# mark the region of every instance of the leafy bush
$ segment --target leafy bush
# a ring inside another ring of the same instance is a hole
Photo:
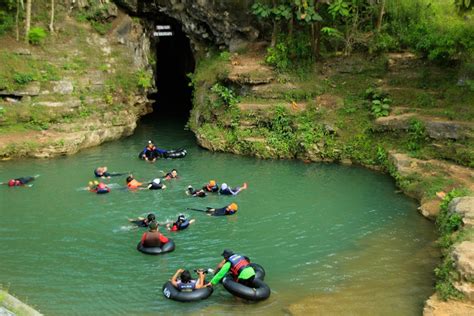
[[[150,73],[144,70],[140,70],[136,73],[137,79],[137,86],[140,88],[144,89],[148,89],[152,87],[152,77]]]
[[[211,89],[212,92],[216,94],[219,98],[212,104],[216,107],[219,107],[223,105],[230,107],[237,105],[239,101],[238,97],[232,89],[225,86],[219,83],[215,83]]]
[[[296,71],[300,68],[309,68],[313,63],[313,59],[310,39],[306,33],[298,33],[290,37],[281,36],[277,44],[273,48],[271,47],[267,49],[267,54],[265,59],[266,63],[274,67],[279,71],[283,72],[291,69]]]
[[[372,115],[377,118],[387,116],[389,115],[390,107],[392,100],[388,97],[388,93],[385,92],[379,89],[374,88],[370,88],[366,89],[364,96],[370,101],[370,110]]]
[[[12,13],[7,11],[1,10],[0,11],[0,35],[2,35],[11,30],[15,24],[14,18]]]
[[[22,85],[24,85],[34,80],[34,76],[32,74],[28,73],[20,73],[16,72],[15,74],[14,72],[13,78],[16,83]]]
[[[36,45],[40,45],[46,37],[47,35],[46,31],[43,28],[39,27],[33,27],[35,28],[31,28],[28,34],[28,39],[31,44]]]
[[[409,139],[407,147],[409,151],[415,151],[419,150],[424,142],[426,141],[427,137],[425,128],[424,124],[420,121],[416,119],[412,119],[410,122],[409,129],[408,128]]]

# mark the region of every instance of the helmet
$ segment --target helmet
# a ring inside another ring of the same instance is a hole
[[[151,214],[148,214],[147,219],[150,223],[151,222],[155,220],[156,218],[154,214],[153,213],[149,213]]]
[[[98,188],[101,189],[107,188],[106,187],[106,185],[105,184],[101,182],[101,183],[98,184]]]
[[[214,180],[210,180],[209,183],[210,186],[215,186],[216,185],[216,181]]]
[[[228,207],[233,210],[236,211],[238,210],[238,205],[235,203],[231,203]]]
[[[235,253],[231,250],[227,249],[225,249],[221,255],[226,259],[227,259],[233,255]]]
[[[11,186],[15,186],[16,181],[13,179],[12,179],[8,181],[8,186],[13,187]]]
[[[229,186],[225,183],[222,183],[221,188],[222,190],[226,190],[228,187]]]
[[[186,219],[187,218],[183,215],[181,213],[178,217],[178,221],[185,221]]]

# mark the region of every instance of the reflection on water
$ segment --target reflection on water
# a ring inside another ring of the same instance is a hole
[[[226,154],[208,152],[197,147],[191,133],[183,130],[176,121],[149,120],[142,123],[134,136],[81,152],[77,155],[51,160],[27,160],[0,164],[1,179],[32,174],[41,174],[32,188],[1,188],[0,201],[0,283],[9,284],[11,291],[49,315],[81,314],[96,315],[98,311],[108,314],[170,314],[184,312],[199,314],[270,314],[298,313],[343,314],[420,314],[424,300],[432,293],[432,270],[437,256],[431,241],[435,240],[433,225],[417,214],[415,202],[402,195],[396,194],[393,182],[389,177],[360,168],[325,164],[306,164],[296,161],[266,161]],[[220,286],[208,300],[192,304],[182,304],[164,299],[160,287],[179,268],[216,267],[223,248],[230,248],[243,253],[267,269],[267,282],[273,290],[269,300],[256,304],[247,304],[234,298]],[[197,220],[188,230],[178,233],[164,233],[173,238],[177,246],[173,253],[157,257],[143,255],[134,249],[143,231],[128,225],[127,218],[145,215],[154,210],[160,222],[175,220],[181,212]],[[123,177],[111,178],[111,194],[95,195],[81,189],[91,180],[94,167],[107,164],[110,171],[121,172],[131,170],[138,179],[150,180],[173,168],[178,168],[180,179],[167,182],[167,190],[128,192]],[[235,186],[247,181],[250,188],[236,197],[212,196],[202,199],[189,197],[184,192],[188,184],[198,187],[211,179]],[[178,160],[159,160],[155,165],[138,160],[136,156],[150,137],[163,148],[188,148],[188,157]],[[239,204],[238,216],[216,218],[185,209],[223,206],[233,201]]]

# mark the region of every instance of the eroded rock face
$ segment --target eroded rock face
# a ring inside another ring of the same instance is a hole
[[[474,242],[470,241],[465,241],[460,244],[456,246],[453,252],[453,257],[456,267],[460,274],[461,278],[467,282],[470,282],[470,280],[474,280]]]
[[[245,41],[254,40],[258,37],[259,33],[256,27],[251,26],[253,22],[249,13],[249,9],[253,2],[248,0],[240,1],[181,0],[160,0],[150,1],[128,0],[115,0],[115,3],[135,15],[150,17],[164,15],[175,19],[182,23],[183,29],[190,39],[194,50],[197,51],[205,49],[205,43],[212,43],[217,46],[234,47],[240,49]]]
[[[474,227],[474,197],[463,197],[461,198],[456,198],[451,201],[449,205],[449,212],[453,213],[457,213],[463,217],[463,223],[465,228],[470,228]]]

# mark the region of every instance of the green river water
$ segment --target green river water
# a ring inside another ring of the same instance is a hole
[[[158,120],[150,117],[143,120],[133,136],[80,152],[73,156],[47,160],[8,161],[0,163],[0,177],[4,180],[14,177],[41,174],[31,188],[0,187],[0,283],[11,292],[47,315],[167,315],[188,312],[195,314],[231,314],[280,315],[289,313],[289,309],[303,313],[370,315],[417,315],[421,313],[424,301],[433,291],[433,269],[438,255],[433,242],[436,238],[433,225],[416,212],[416,202],[399,193],[390,177],[358,167],[329,164],[306,164],[299,161],[264,160],[206,151],[198,147],[191,132],[183,131],[183,122]],[[209,299],[201,302],[184,304],[165,299],[161,292],[162,285],[179,268],[216,267],[224,247],[245,254],[267,270],[266,282],[272,289],[272,295],[267,301],[251,304],[234,299],[220,284]],[[126,219],[146,214],[150,211],[155,212],[159,221],[174,220],[181,211],[197,221],[187,230],[177,233],[164,233],[175,240],[177,250],[166,255],[150,256],[138,252],[135,247],[144,230],[129,226]],[[110,171],[133,171],[137,179],[151,179],[160,175],[159,170],[178,169],[181,178],[167,182],[168,188],[163,191],[126,191],[124,177],[111,178],[112,192],[105,195],[96,195],[83,189],[89,180],[93,180],[93,168],[106,164]],[[204,199],[188,197],[184,192],[187,185],[201,186],[211,178],[234,186],[248,181],[249,188],[236,197],[212,195]],[[160,160],[153,164],[138,160],[137,154],[151,137],[161,148],[187,147],[188,157],[176,160]],[[198,212],[186,211],[185,207],[223,206],[233,201],[240,205],[237,216],[210,217]]]

